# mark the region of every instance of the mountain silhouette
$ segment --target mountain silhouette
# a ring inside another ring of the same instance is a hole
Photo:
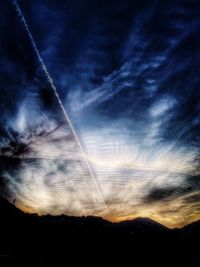
[[[110,222],[95,216],[78,217],[61,215],[62,216],[50,216],[52,215],[39,216],[35,214],[27,214],[22,212],[6,200],[2,198],[0,200],[0,266],[70,266],[78,264],[90,266],[94,266],[98,264],[102,266],[106,265],[141,266],[200,266],[199,243],[200,245],[200,221],[195,222],[180,229],[169,229],[161,224],[148,218],[137,218],[132,220],[115,223]]]

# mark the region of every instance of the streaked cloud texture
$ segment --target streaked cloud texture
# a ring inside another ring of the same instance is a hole
[[[59,1],[49,0],[19,1],[43,59],[54,81],[66,110],[71,119],[94,172],[96,181],[91,176],[86,164],[65,120],[52,91],[38,62],[23,26],[11,2],[3,0],[0,4],[0,29],[1,35],[0,54],[1,58],[0,65],[0,149],[1,195],[16,203],[22,210],[44,214],[97,215],[115,221],[144,216],[152,218],[170,227],[181,226],[200,218],[200,102],[199,77],[200,54],[200,5],[199,1],[107,1]],[[106,204],[102,203],[101,191]]]

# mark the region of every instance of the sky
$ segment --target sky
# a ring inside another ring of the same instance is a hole
[[[26,26],[13,4],[14,0],[2,0],[0,4],[0,32],[1,36],[0,51],[0,196],[5,197],[25,212],[57,215],[62,214],[79,216],[86,215],[97,215],[112,221],[119,221],[141,217],[149,217],[171,228],[179,227],[200,219],[200,78],[199,72],[200,60],[200,2],[196,0],[169,1],[149,0],[112,0],[108,1],[92,0],[42,0],[18,1]]]

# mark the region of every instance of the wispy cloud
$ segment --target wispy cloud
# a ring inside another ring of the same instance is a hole
[[[93,183],[89,178],[84,163],[69,131],[63,125],[64,118],[47,83],[21,24],[8,3],[0,3],[2,12],[13,18],[12,23],[16,26],[0,28],[4,42],[0,45],[1,63],[1,78],[0,103],[1,115],[0,124],[1,146],[1,175],[5,181],[1,191],[7,197],[17,199],[16,204],[23,209],[40,213],[58,214],[62,213],[79,215],[84,214],[102,215],[113,220],[119,220],[141,216],[148,216],[170,226],[178,226],[199,218],[198,196],[199,192],[199,151],[200,137],[199,71],[200,55],[199,14],[200,6],[192,1],[188,3],[174,2],[170,4],[159,1],[135,3],[121,0],[99,5],[99,1],[88,1],[88,6],[78,2],[32,1],[22,4],[22,9],[30,25],[39,50],[50,73],[66,110],[70,115],[99,183],[108,206],[106,211],[101,205]],[[6,23],[6,16],[1,16],[2,26]]]

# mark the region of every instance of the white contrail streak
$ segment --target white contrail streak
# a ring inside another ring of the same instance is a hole
[[[24,16],[18,4],[17,0],[11,0],[13,5],[14,5],[17,12],[24,26],[27,33],[32,46],[35,52],[37,57],[40,64],[51,87],[57,100],[65,118],[65,119],[71,130],[75,140],[77,143],[80,149],[82,155],[85,161],[90,174],[99,192],[104,205],[106,205],[103,196],[102,192],[98,183],[96,179],[93,171],[88,160],[84,150],[81,144],[73,126],[69,117],[64,107],[59,95],[56,87],[54,83],[42,58],[35,42],[35,41]]]

